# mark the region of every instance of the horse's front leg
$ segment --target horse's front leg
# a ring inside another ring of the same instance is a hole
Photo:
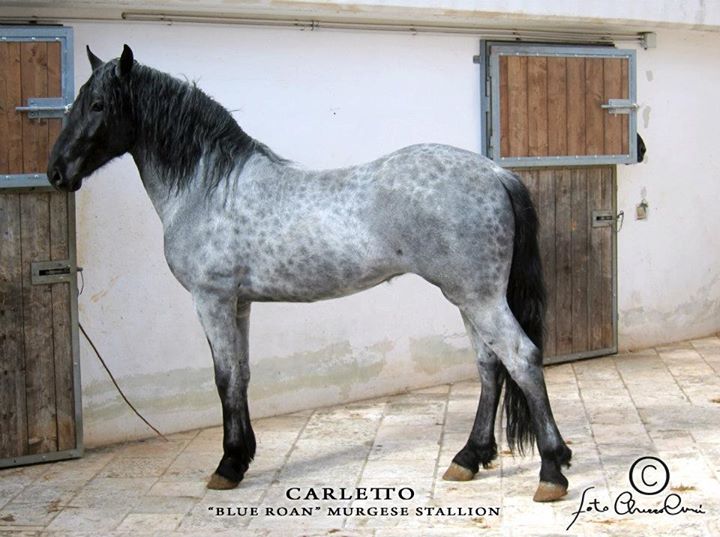
[[[209,343],[213,357],[216,383],[222,405],[224,434],[223,441],[223,456],[215,472],[206,486],[212,489],[225,489],[234,488],[243,478],[255,453],[256,446],[254,433],[250,421],[247,398],[247,393],[250,376],[248,357],[248,329],[250,309],[250,303],[238,301],[236,297],[221,296],[211,293],[193,293],[195,305]]]

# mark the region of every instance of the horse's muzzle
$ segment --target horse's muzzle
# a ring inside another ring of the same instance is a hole
[[[51,185],[57,190],[67,192],[75,192],[82,186],[82,179],[73,180],[69,179],[64,168],[60,162],[49,166],[47,173],[48,179]]]

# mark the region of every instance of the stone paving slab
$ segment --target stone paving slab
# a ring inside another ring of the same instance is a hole
[[[170,435],[167,442],[155,439],[89,450],[82,459],[0,471],[0,537],[203,537],[330,536],[335,537],[464,536],[625,536],[632,535],[720,537],[720,337],[709,337],[641,351],[545,368],[546,377],[557,423],[574,453],[573,463],[566,473],[571,485],[566,499],[552,504],[536,504],[531,499],[538,480],[539,456],[512,454],[501,439],[498,459],[469,483],[445,482],[440,477],[467,437],[475,415],[480,383],[469,381],[431,387],[398,395],[255,421],[258,455],[240,488],[228,491],[206,490],[205,482],[221,455],[222,428],[216,427]],[[638,458],[653,456],[666,465],[648,469],[648,482],[667,477],[667,485],[655,495],[641,495],[629,482],[629,469]],[[670,515],[636,511],[661,508],[666,500],[697,510]],[[360,497],[353,493],[358,487],[380,496]],[[297,497],[322,493],[327,487],[330,498]],[[504,428],[498,422],[495,433],[500,439]]]

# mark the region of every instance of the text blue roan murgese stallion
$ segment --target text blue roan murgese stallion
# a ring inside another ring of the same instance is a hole
[[[487,467],[497,454],[494,424],[503,383],[509,447],[520,450],[537,440],[541,460],[540,481],[534,500],[553,501],[565,496],[568,483],[560,470],[572,458],[552,416],[542,369],[544,291],[537,241],[537,217],[527,190],[519,178],[480,155],[448,146],[427,144],[407,147],[367,164],[329,171],[306,171],[290,164],[244,132],[225,109],[194,86],[135,62],[130,48],[125,46],[120,58],[105,63],[87,51],[94,72],[79,93],[51,155],[47,177],[57,189],[76,192],[84,178],[115,157],[130,152],[164,228],[165,257],[174,276],[190,292],[212,351],[217,388],[222,402],[224,430],[223,457],[207,485],[213,489],[233,488],[242,480],[257,447],[248,412],[247,394],[250,374],[248,354],[248,320],[252,301],[308,302],[344,296],[376,285],[402,273],[415,273],[436,286],[460,311],[476,353],[481,382],[480,400],[470,436],[444,475],[447,480],[470,481],[482,465]]]

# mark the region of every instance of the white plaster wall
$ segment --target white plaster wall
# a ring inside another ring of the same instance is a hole
[[[720,84],[720,33],[668,32],[659,33],[657,49],[638,52],[638,100],[641,105],[638,116],[638,128],[648,147],[646,162],[640,165],[618,167],[618,205],[626,214],[625,224],[618,236],[619,278],[619,332],[621,348],[635,348],[714,333],[720,329],[720,218],[717,205],[720,200],[720,163],[717,158],[720,111],[717,88]],[[649,219],[635,220],[635,207],[644,197],[649,205]]]
[[[139,61],[179,76],[187,76],[228,108],[247,132],[287,157],[311,167],[332,167],[361,162],[414,142],[436,141],[480,151],[479,68],[471,62],[479,43],[473,37],[337,31],[303,32],[293,30],[220,26],[100,23],[74,23],[77,87],[90,75],[83,48],[87,43],[103,58],[119,55],[123,43],[131,44]],[[620,345],[625,349],[706,334],[720,329],[720,254],[716,202],[720,197],[720,171],[713,159],[720,108],[714,105],[720,74],[716,57],[720,34],[660,31],[658,49],[638,52],[639,128],[648,145],[648,163],[618,169],[618,205],[628,216],[619,238]],[[129,157],[112,163],[92,177],[78,194],[78,239],[80,262],[85,268],[86,289],[80,300],[80,317],[131,398],[165,432],[219,423],[220,411],[212,380],[210,355],[187,293],[174,280],[163,260],[161,227]],[[309,305],[255,304],[251,323],[252,411],[255,417],[377,395],[472,376],[475,369],[459,315],[435,288],[415,277],[404,277],[356,296]],[[147,431],[125,408],[85,343],[81,343],[86,442],[90,445],[146,435]],[[650,219],[638,222],[631,216],[643,192],[650,205]]]

